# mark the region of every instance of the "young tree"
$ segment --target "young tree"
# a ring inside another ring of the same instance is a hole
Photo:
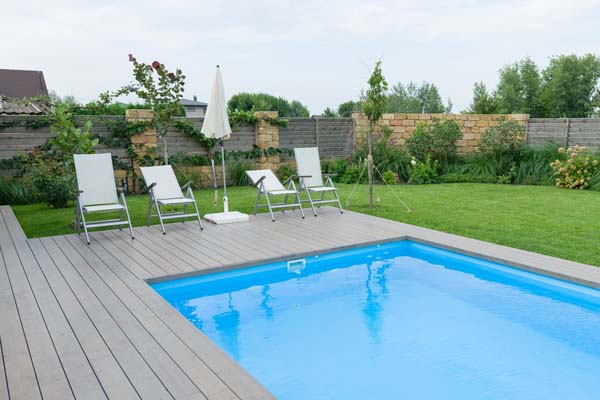
[[[551,58],[548,66],[543,72],[543,87],[541,97],[547,117],[589,117],[599,105],[598,86],[598,80],[600,76],[600,59],[591,53],[580,57],[576,55],[564,55]]]
[[[486,85],[482,82],[478,82],[474,84],[473,95],[473,101],[468,110],[467,111],[468,113],[479,114],[492,114],[497,112],[497,107],[494,96],[488,93]]]
[[[185,77],[179,68],[174,72],[169,71],[162,62],[154,61],[150,65],[140,62],[130,53],[129,60],[133,65],[133,73],[136,83],[124,86],[115,92],[105,92],[100,95],[99,105],[106,106],[115,98],[132,93],[147,103],[153,111],[152,125],[163,139],[164,151],[164,162],[168,165],[168,153],[166,137],[168,129],[174,122],[174,117],[178,115],[181,109],[180,102],[184,89]]]
[[[386,95],[388,88],[388,84],[383,75],[381,66],[382,62],[380,60],[375,63],[373,71],[368,81],[369,87],[367,91],[365,100],[363,103],[363,109],[369,121],[369,128],[367,136],[368,140],[368,157],[367,161],[368,165],[369,191],[369,209],[373,209],[373,167],[372,144],[372,136],[374,128],[381,117],[383,113],[386,101]]]

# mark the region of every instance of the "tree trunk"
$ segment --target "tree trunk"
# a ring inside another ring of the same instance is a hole
[[[163,135],[164,154],[164,161],[165,165],[168,165],[168,161],[169,161],[168,157],[168,153],[167,142],[166,131]]]
[[[368,168],[369,190],[369,209],[373,209],[373,167],[372,144],[372,137],[373,125],[371,122],[369,126],[368,137],[368,153],[367,164]]]

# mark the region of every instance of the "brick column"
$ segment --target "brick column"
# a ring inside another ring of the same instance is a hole
[[[260,111],[255,113],[258,119],[255,129],[255,135],[256,145],[259,149],[278,148],[280,147],[279,138],[279,130],[278,126],[271,125],[269,122],[263,119],[264,117],[274,119],[278,117],[278,112],[274,111]],[[259,157],[257,165],[258,169],[271,169],[275,172],[279,167],[281,162],[279,154],[269,156]]]
[[[144,159],[145,155],[154,158],[157,156],[157,137],[156,130],[152,129],[148,129],[143,132],[134,135],[130,137],[130,141],[135,153],[132,157],[133,165],[133,171],[134,177],[141,177],[139,161]],[[126,119],[128,123],[143,122],[151,123],[153,117],[153,111],[148,109],[126,109]],[[134,184],[133,189],[134,191],[139,192],[140,185]]]

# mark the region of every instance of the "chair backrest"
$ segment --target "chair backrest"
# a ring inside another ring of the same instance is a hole
[[[261,170],[254,170],[246,171],[246,173],[251,180],[254,185],[265,175],[265,179],[262,181],[265,191],[270,191],[285,190],[284,186],[270,169],[265,169]]]
[[[73,154],[78,188],[82,192],[80,198],[83,206],[105,204],[112,204],[117,203],[118,199],[117,194],[111,153],[105,153],[103,154]]]
[[[153,189],[154,196],[158,200],[180,198],[184,197],[180,186],[171,165],[166,165],[162,166],[140,167],[141,171],[147,187],[156,182],[156,185]]]
[[[294,148],[294,152],[297,166],[298,176],[310,176],[310,178],[301,178],[307,187],[319,187],[323,186],[323,181],[318,147],[312,147],[310,148]]]

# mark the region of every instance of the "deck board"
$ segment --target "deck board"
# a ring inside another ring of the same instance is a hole
[[[600,269],[590,266],[347,211],[342,215],[334,208],[322,207],[317,218],[308,213],[302,220],[297,212],[276,213],[275,223],[265,214],[252,217],[250,222],[218,226],[207,224],[202,232],[195,223],[174,223],[166,225],[167,235],[163,235],[157,225],[135,228],[136,239],[132,241],[126,231],[112,230],[92,233],[92,242],[89,246],[77,234],[27,240],[10,207],[0,205],[0,395],[0,399],[140,399],[269,399],[273,396],[258,382],[164,300],[147,284],[147,280],[160,280],[302,256],[372,243],[408,238],[596,287],[600,287]]]

